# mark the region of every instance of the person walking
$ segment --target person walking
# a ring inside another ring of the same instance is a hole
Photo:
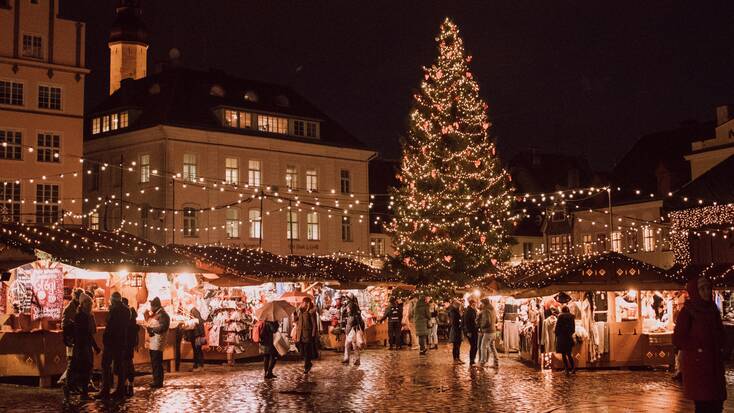
[[[127,298],[123,297],[122,300],[123,304],[129,308],[130,316],[128,323],[127,332],[126,350],[125,353],[127,385],[126,390],[126,395],[131,398],[134,394],[134,379],[135,375],[134,362],[134,354],[137,349],[139,342],[139,328],[137,322],[137,311],[132,307],[130,307]]]
[[[448,311],[449,323],[449,340],[452,344],[452,351],[453,359],[455,364],[465,364],[460,358],[460,350],[462,339],[462,318],[460,310],[460,303],[455,299],[450,306]]]
[[[129,327],[130,311],[128,307],[123,304],[121,295],[118,291],[111,294],[109,310],[107,314],[105,330],[103,335],[102,370],[102,387],[99,393],[94,397],[97,399],[106,399],[112,396],[115,398],[123,398],[126,393],[125,389],[127,364],[126,354],[127,346],[127,332]],[[115,391],[111,394],[110,393],[113,383],[113,366],[116,373],[117,371],[117,383]]]
[[[726,343],[726,338],[720,313],[712,298],[712,287],[710,281],[704,277],[698,277],[689,281],[686,286],[689,298],[683,306],[675,322],[673,341],[674,346],[680,350],[682,380],[685,397],[694,401],[695,412],[723,412],[723,401],[727,399],[725,374],[724,351]]]
[[[302,303],[297,312],[297,316],[295,328],[295,333],[293,339],[298,345],[300,351],[304,359],[304,373],[308,375],[313,365],[312,360],[316,358],[319,335],[318,323],[318,319],[314,303],[311,297],[304,297]]]
[[[162,306],[159,298],[155,297],[150,303],[151,308],[150,312],[150,316],[146,330],[150,338],[149,348],[153,377],[153,381],[150,386],[153,389],[163,387],[164,376],[163,363],[163,353],[170,324],[170,317]]]
[[[93,322],[92,307],[92,300],[87,294],[81,294],[79,300],[79,309],[74,319],[74,343],[71,368],[64,387],[64,399],[67,403],[72,389],[79,389],[81,400],[90,400],[89,393],[89,386],[94,358],[93,351],[99,354],[100,350],[96,343],[94,336],[96,332],[95,322]]]
[[[430,311],[428,305],[428,297],[419,296],[416,301],[414,308],[414,314],[413,318],[415,325],[416,336],[418,337],[420,352],[421,355],[425,355],[427,351],[427,344],[430,331],[429,327],[430,315]]]
[[[194,327],[189,329],[184,330],[185,338],[191,345],[193,353],[193,364],[192,371],[197,372],[204,368],[204,357],[202,348],[205,334],[204,321],[199,310],[193,305],[191,305],[188,311],[190,318],[196,322]]]
[[[482,308],[479,315],[478,325],[481,336],[481,342],[479,360],[481,366],[484,366],[489,360],[489,353],[491,352],[493,359],[493,367],[498,369],[499,365],[498,356],[495,343],[497,318],[496,311],[494,307],[488,298],[482,299]]]
[[[469,356],[470,366],[475,364],[476,357],[478,350],[478,334],[477,317],[476,302],[473,298],[469,300],[469,305],[466,310],[462,319],[464,332],[470,344],[470,351]]]
[[[261,327],[262,329],[260,333],[260,351],[263,355],[264,371],[264,375],[265,379],[272,379],[278,377],[272,373],[278,357],[279,356],[274,344],[275,333],[277,333],[279,329],[279,324],[275,321],[263,321]]]
[[[380,321],[381,322],[388,321],[388,326],[389,348],[390,350],[402,348],[401,339],[401,324],[403,315],[402,314],[403,310],[402,305],[398,301],[395,296],[391,296],[389,300],[389,305]]]
[[[344,358],[342,363],[348,365],[350,362],[350,355],[354,355],[354,366],[360,366],[360,340],[359,335],[362,335],[362,340],[364,339],[363,334],[365,326],[361,315],[361,311],[354,295],[350,293],[346,306],[345,326],[344,331],[346,335]]]
[[[575,332],[575,319],[574,315],[570,313],[569,307],[564,305],[561,310],[561,314],[558,316],[555,328],[556,343],[556,352],[561,353],[564,366],[564,370],[567,375],[576,372],[574,361],[572,356],[573,342],[573,335]]]
[[[438,349],[438,306],[430,296],[428,299],[430,317],[429,324],[429,349]]]
[[[78,311],[80,297],[83,292],[83,289],[74,289],[71,299],[63,311],[62,316],[62,336],[66,351],[67,365],[65,370],[56,384],[64,384],[71,368],[71,362],[73,354],[74,324],[74,320]]]

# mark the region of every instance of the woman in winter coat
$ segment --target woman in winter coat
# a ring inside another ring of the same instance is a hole
[[[263,354],[265,379],[277,378],[277,376],[272,373],[278,357],[278,352],[274,345],[274,334],[279,331],[279,326],[278,322],[272,321],[264,321],[260,335],[260,352]]]
[[[87,294],[80,294],[79,308],[74,320],[74,343],[71,370],[71,381],[67,376],[67,381],[64,387],[64,394],[67,400],[73,387],[79,388],[81,400],[91,400],[88,394],[88,390],[93,364],[93,350],[100,354],[100,349],[95,341],[96,327],[92,313],[92,300]]]
[[[428,337],[430,332],[429,324],[430,318],[430,312],[426,297],[420,296],[417,300],[414,309],[414,314],[413,319],[414,319],[416,335],[418,338],[420,349],[420,354],[422,355],[426,354]]]
[[[496,327],[497,319],[496,311],[488,298],[482,299],[482,308],[480,312],[478,321],[481,337],[480,353],[479,358],[480,365],[484,366],[489,359],[489,353],[492,353],[495,368],[499,367],[498,355],[495,344]]]
[[[696,412],[721,412],[723,408],[723,403],[727,396],[723,353],[726,340],[720,313],[712,299],[712,287],[710,281],[704,277],[691,279],[686,286],[690,298],[684,305],[676,321],[673,337],[673,345],[681,351],[681,370],[685,397],[694,401]]]
[[[564,369],[567,375],[576,371],[573,358],[571,354],[573,347],[573,335],[575,332],[575,318],[570,312],[568,306],[563,306],[560,314],[558,317],[555,329],[556,341],[556,351],[562,355],[564,365]]]
[[[453,345],[452,351],[453,359],[456,364],[463,364],[460,358],[460,348],[462,340],[462,319],[459,302],[455,300],[450,306],[448,311],[449,321],[449,340]]]
[[[294,331],[295,333],[292,338],[294,342],[298,343],[298,347],[304,359],[304,373],[308,374],[312,367],[312,360],[317,357],[317,349],[319,338],[318,319],[313,301],[310,297],[305,297],[300,307],[297,312],[297,317]]]

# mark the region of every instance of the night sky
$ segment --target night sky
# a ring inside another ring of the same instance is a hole
[[[197,68],[216,68],[247,78],[290,84],[360,139],[389,157],[399,156],[398,136],[405,133],[411,94],[422,77],[421,66],[430,65],[436,56],[435,37],[442,19],[448,15],[457,21],[469,53],[473,55],[472,68],[488,106],[502,156],[506,158],[520,150],[532,148],[587,156],[596,170],[609,169],[643,134],[673,128],[688,119],[711,120],[717,104],[734,102],[734,21],[734,1],[628,1],[616,2],[545,0],[421,1],[392,0],[350,1],[143,0],[144,19],[150,31],[149,68],[165,59],[171,47],[179,48],[185,65]],[[87,64],[93,74],[87,78],[87,108],[92,108],[107,95],[109,54],[106,42],[117,0],[62,0],[62,16],[87,22]]]

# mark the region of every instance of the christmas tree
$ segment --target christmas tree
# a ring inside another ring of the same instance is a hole
[[[466,55],[457,26],[447,17],[437,38],[439,56],[431,67],[424,68],[425,74],[419,90],[415,95],[408,134],[402,143],[403,155],[399,177],[400,187],[393,191],[395,217],[390,227],[397,253],[395,264],[406,281],[418,284],[433,284],[440,280],[449,280],[461,285],[477,277],[485,275],[499,262],[509,258],[509,247],[513,240],[508,234],[514,219],[509,175],[502,167],[496,153],[495,143],[489,133],[491,125],[487,115],[488,105],[479,97],[479,86],[468,67],[472,57]]]

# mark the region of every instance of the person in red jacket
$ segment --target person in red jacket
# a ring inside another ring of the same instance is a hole
[[[690,298],[684,305],[677,319],[673,336],[673,343],[681,352],[681,370],[683,377],[684,396],[694,401],[696,412],[723,412],[723,401],[727,399],[724,360],[725,335],[720,313],[712,299],[712,287],[710,281],[704,277],[691,279],[686,286]]]

